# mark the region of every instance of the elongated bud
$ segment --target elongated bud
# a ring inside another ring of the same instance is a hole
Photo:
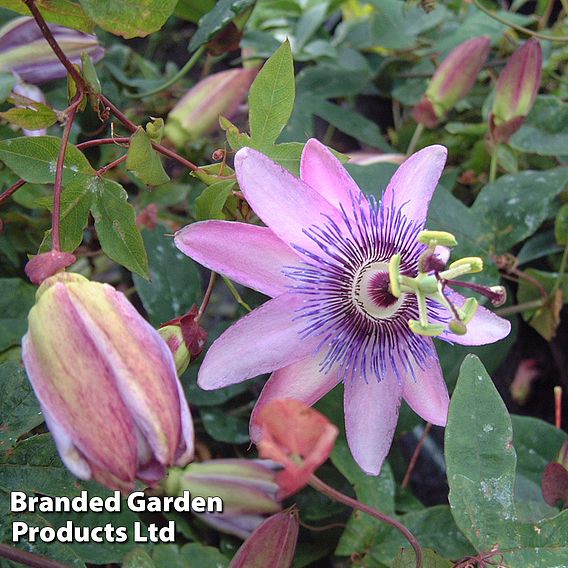
[[[413,116],[417,122],[424,124],[427,128],[434,128],[445,118],[447,113],[455,106],[458,101],[466,96],[473,86],[488,56],[490,49],[490,38],[486,36],[480,36],[469,40],[459,45],[450,52],[433,75],[423,98],[413,110]]]
[[[15,73],[25,82],[37,85],[67,76],[67,71],[53,52],[33,18],[29,17],[21,17],[10,21],[0,29],[0,71],[11,71]],[[104,49],[98,42],[96,36],[77,31],[63,26],[48,24],[49,28],[63,51],[73,64],[79,64],[83,52],[88,53],[95,64],[104,56]]]
[[[171,470],[164,484],[165,493],[173,496],[182,495],[184,491],[189,491],[192,497],[220,497],[223,503],[223,511],[218,513],[205,513],[199,517],[206,523],[221,531],[236,535],[244,539],[264,520],[265,516],[278,512],[281,508],[277,495],[279,487],[276,481],[277,464],[268,460],[224,459],[191,464],[185,468]]]
[[[543,497],[546,503],[555,507],[558,503],[562,503],[564,508],[568,508],[568,442],[563,443],[556,462],[551,462],[545,467],[541,481]]]
[[[126,491],[134,488],[135,478],[151,485],[162,479],[170,465],[186,465],[193,456],[193,429],[189,409],[178,380],[172,355],[158,333],[138,313],[123,294],[108,285],[89,281],[78,274],[59,273],[44,281],[37,293],[37,300],[28,317],[29,329],[22,341],[23,359],[25,367],[63,462],[75,476],[85,480],[92,478],[109,487]]]
[[[515,51],[499,76],[495,89],[495,96],[490,117],[490,127],[493,138],[498,142],[507,142],[512,135],[520,128],[533,105],[540,87],[542,71],[542,51],[539,41],[535,38],[531,38],[521,47]]]
[[[289,568],[292,564],[294,557],[297,542],[299,527],[297,510],[293,509],[280,512],[270,517],[261,524],[243,544],[238,550],[228,568]]]
[[[168,115],[165,131],[167,137],[177,145],[181,146],[188,142],[196,139],[218,127],[220,115],[230,118],[235,112],[237,108],[244,100],[255,77],[258,72],[257,68],[244,69],[238,68],[216,73],[200,81],[183,96]]]

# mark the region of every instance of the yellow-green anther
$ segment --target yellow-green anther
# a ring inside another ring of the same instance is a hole
[[[440,231],[435,231],[423,230],[418,235],[418,241],[429,246],[434,247],[439,245],[443,246],[452,247],[456,246],[458,244],[456,239],[454,235],[448,232]]]
[[[471,267],[467,273],[477,273],[483,271],[483,260],[479,257],[466,257],[455,261],[449,265],[449,270],[455,269],[459,267],[465,267],[468,265]]]
[[[439,336],[444,330],[445,326],[442,324],[429,324],[431,323],[423,324],[416,320],[409,320],[408,323],[409,327],[412,332],[420,335],[432,337]]]
[[[449,324],[449,328],[451,332],[457,335],[464,335],[467,333],[467,329],[466,325],[462,322],[457,320],[452,320]]]
[[[389,262],[389,276],[390,292],[394,297],[399,298],[401,294],[399,279],[400,275],[400,268],[401,254],[396,254],[392,256]]]
[[[459,310],[459,312],[461,319],[464,324],[468,324],[476,313],[478,307],[478,303],[476,299],[470,296]]]

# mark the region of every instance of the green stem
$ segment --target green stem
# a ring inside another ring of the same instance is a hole
[[[531,36],[544,40],[555,42],[565,43],[568,42],[568,36],[553,36],[536,32],[522,26],[514,24],[499,16],[495,13],[489,10],[482,5],[479,0],[473,0],[474,5],[485,14],[497,21],[507,26],[525,34]]]
[[[231,280],[224,276],[223,275],[223,279],[227,287],[228,287],[238,304],[245,308],[249,313],[252,309],[242,298]]]
[[[523,312],[527,310],[541,308],[544,304],[546,300],[540,299],[535,300],[499,309],[494,312],[497,315],[503,317]]]
[[[424,130],[424,126],[422,123],[418,123],[409,144],[407,150],[406,154],[411,155],[415,150],[417,146],[419,140]]]
[[[559,269],[558,275],[554,285],[549,295],[549,298],[553,296],[560,287],[562,283],[562,280],[566,271],[567,266],[568,262],[568,242],[565,246]]]
[[[166,82],[158,87],[142,93],[132,94],[128,96],[131,98],[142,98],[157,94],[172,86],[188,73],[195,65],[205,50],[205,46],[201,46],[178,72]]]
[[[498,158],[498,152],[499,144],[495,141],[493,149],[491,153],[491,161],[490,166],[489,179],[490,183],[495,182],[497,174]]]

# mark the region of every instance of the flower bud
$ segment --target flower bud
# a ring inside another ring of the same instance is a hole
[[[179,146],[196,139],[218,127],[220,115],[230,118],[235,112],[238,106],[243,102],[254,79],[258,72],[258,68],[237,68],[213,74],[200,81],[183,96],[170,112],[168,116],[165,131],[167,137],[174,143]]]
[[[53,52],[33,18],[29,17],[21,17],[10,21],[0,29],[0,71],[11,71],[17,74],[23,81],[37,85],[67,76],[67,71]],[[75,64],[79,64],[81,59],[81,53],[87,52],[96,64],[104,55],[104,48],[99,45],[96,36],[88,34],[62,26],[48,23],[49,28],[65,54]]]
[[[427,128],[434,128],[445,118],[447,113],[455,106],[458,101],[466,96],[473,86],[488,56],[490,49],[490,37],[482,36],[465,41],[452,50],[437,69],[432,77],[423,99],[413,108],[413,116],[417,122],[424,124]]]
[[[277,464],[268,460],[221,459],[189,464],[186,468],[171,470],[165,483],[165,492],[169,495],[182,495],[184,490],[189,490],[192,497],[200,496],[204,498],[218,496],[223,500],[223,514],[204,513],[199,517],[205,522],[224,532],[228,532],[245,539],[264,519],[263,515],[273,514],[281,509],[277,496],[279,487],[276,481]]]
[[[192,358],[196,358],[200,354],[204,347],[207,339],[207,333],[204,329],[200,327],[196,319],[198,314],[198,309],[195,304],[188,313],[182,316],[174,319],[161,326],[158,331],[167,344],[174,357],[178,374],[179,375],[183,374],[187,368]]]
[[[520,128],[534,103],[541,83],[542,65],[542,52],[539,40],[531,38],[511,56],[507,64],[499,76],[495,89],[495,96],[490,117],[490,127],[493,138],[498,142],[507,142],[512,135]]]
[[[324,415],[295,399],[275,399],[266,404],[260,411],[251,418],[252,427],[259,430],[258,450],[261,457],[275,460],[285,468],[277,474],[277,481],[280,488],[279,498],[283,499],[298,491],[307,484],[314,471],[327,460],[333,448],[339,430]]]
[[[299,525],[297,510],[293,509],[280,512],[266,519],[241,546],[230,563],[229,568],[289,568],[293,561],[298,537]]]
[[[193,429],[190,412],[177,377],[173,357],[161,337],[138,313],[123,294],[108,285],[89,281],[78,274],[60,272],[44,281],[37,292],[35,304],[28,316],[29,330],[22,340],[23,358],[25,367],[62,460],[73,474],[84,480],[93,478],[108,487],[127,491],[133,489],[136,478],[149,485],[165,477],[166,469],[173,464],[184,466],[191,460],[193,453]]]

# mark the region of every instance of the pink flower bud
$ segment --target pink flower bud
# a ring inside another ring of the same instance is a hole
[[[123,294],[108,285],[89,281],[78,274],[59,273],[43,282],[37,293],[37,300],[28,317],[28,331],[22,340],[23,358],[25,367],[62,460],[73,474],[84,480],[92,478],[109,487],[127,491],[134,487],[135,478],[151,485],[162,478],[171,464],[186,465],[193,456],[193,429],[189,409],[177,377],[173,357],[162,338],[138,313]]]
[[[228,568],[289,568],[293,561],[298,537],[299,525],[297,511],[292,509],[280,512],[270,517],[261,524],[243,544],[238,550]]]
[[[33,18],[29,17],[21,17],[13,20],[4,25],[0,30],[0,71],[11,71],[15,73],[25,82],[38,85],[60,78],[66,77],[67,71],[53,52]],[[87,52],[95,64],[104,56],[104,49],[98,42],[96,36],[54,24],[47,24],[63,51],[74,64],[81,64],[81,53]]]
[[[432,78],[423,98],[413,110],[413,116],[417,122],[424,124],[427,128],[434,128],[459,101],[467,95],[473,86],[488,56],[490,49],[490,38],[486,36],[481,36],[466,41],[454,48],[444,60],[435,72]]]
[[[507,142],[512,135],[520,128],[534,103],[541,83],[542,67],[542,52],[539,40],[531,38],[511,56],[507,64],[499,76],[495,89],[495,96],[490,121],[491,134],[497,142]]]
[[[76,257],[71,253],[52,250],[35,256],[26,264],[25,269],[26,274],[32,283],[38,285],[48,278],[70,266],[76,261]]]
[[[218,127],[220,115],[230,118],[235,112],[237,108],[245,99],[249,89],[258,71],[258,68],[237,68],[213,74],[200,81],[182,97],[168,115],[165,131],[167,137],[178,146],[194,140]]]

